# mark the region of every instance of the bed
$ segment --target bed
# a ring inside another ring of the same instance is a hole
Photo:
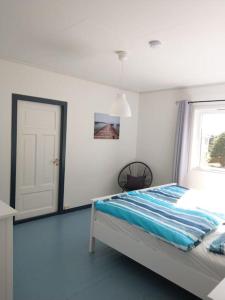
[[[225,257],[221,255],[217,255],[208,251],[207,246],[218,234],[222,227],[206,236],[198,246],[189,251],[185,252],[142,230],[137,226],[109,214],[96,210],[95,203],[98,200],[105,199],[113,196],[107,196],[101,198],[93,199],[92,206],[89,252],[94,252],[95,244],[95,239],[99,240],[104,243],[148,268],[194,294],[202,299],[209,299],[207,296],[210,292],[225,276]]]

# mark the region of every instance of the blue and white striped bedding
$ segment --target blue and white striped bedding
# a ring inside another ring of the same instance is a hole
[[[139,227],[143,230],[173,245],[182,250],[187,251],[198,245],[201,242],[205,235],[215,230],[224,220],[214,213],[199,209],[186,209],[178,206],[177,202],[188,190],[188,189],[175,185],[169,185],[143,191],[135,191],[119,194],[107,199],[96,201],[95,206],[97,210],[111,215],[126,221]]]

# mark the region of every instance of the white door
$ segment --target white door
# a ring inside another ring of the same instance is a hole
[[[18,102],[17,123],[17,151],[16,174],[16,209],[18,213],[16,216],[16,220],[37,216],[50,213],[56,212],[58,208],[59,155],[60,151],[60,117],[61,113],[60,106],[19,100]]]

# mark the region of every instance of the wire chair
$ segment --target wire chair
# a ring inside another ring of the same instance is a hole
[[[123,191],[129,191],[141,189],[146,188],[151,186],[153,178],[153,175],[151,170],[149,166],[142,162],[136,161],[138,162],[133,162],[126,165],[120,172],[118,176],[118,183],[122,190]]]

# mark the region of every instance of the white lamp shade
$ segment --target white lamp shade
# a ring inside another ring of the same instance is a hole
[[[128,102],[126,98],[126,94],[125,93],[121,93],[117,95],[117,99],[115,101],[112,105],[110,112],[111,117],[112,116],[127,117],[131,117],[132,115],[130,107]]]

